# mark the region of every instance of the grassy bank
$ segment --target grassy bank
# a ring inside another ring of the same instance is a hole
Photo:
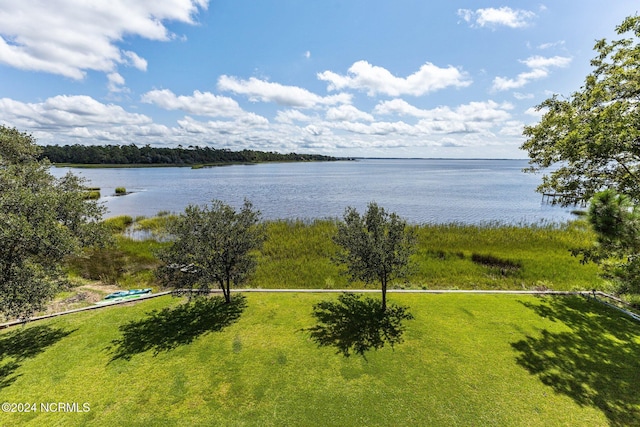
[[[533,289],[578,290],[603,289],[603,282],[598,276],[598,269],[594,264],[581,265],[578,258],[571,256],[569,249],[588,245],[594,236],[577,222],[563,226],[529,226],[525,227],[490,225],[480,226],[453,224],[415,226],[418,239],[417,251],[413,258],[415,269],[408,279],[393,282],[391,288],[418,289]],[[267,223],[267,241],[257,255],[257,269],[247,282],[248,287],[271,289],[275,288],[302,289],[318,288],[323,289],[362,288],[364,283],[350,283],[331,259],[337,249],[331,238],[336,231],[336,222],[329,220],[318,220],[313,222],[291,221],[271,221]],[[158,265],[153,253],[163,244],[152,240],[137,241],[118,235],[116,248],[108,250],[95,251],[91,256],[74,260],[70,265],[73,275],[133,288],[159,286],[154,280],[153,269]],[[171,216],[164,215],[152,218],[139,218],[134,221],[140,231],[162,236],[162,229]],[[116,217],[107,221],[113,230],[122,230],[133,221],[130,217]]]
[[[37,403],[37,412],[1,414],[3,426],[77,425],[100,426],[246,425],[285,426],[407,425],[424,426],[483,425],[490,426],[595,426],[640,424],[640,400],[636,386],[640,381],[640,326],[603,305],[577,297],[536,298],[527,296],[392,295],[392,302],[408,305],[416,318],[408,322],[404,343],[367,354],[367,358],[338,356],[331,348],[318,348],[301,329],[312,325],[311,308],[315,302],[332,296],[312,294],[248,294],[245,308],[222,317],[215,307],[205,311],[177,309],[178,300],[166,297],[125,307],[111,307],[99,311],[76,314],[0,332],[0,391],[4,402]],[[44,402],[87,403],[89,411],[44,413],[39,405]],[[149,312],[171,307],[167,312]]]
[[[594,236],[577,222],[562,226],[509,226],[493,224],[481,226],[456,224],[415,226],[418,238],[417,252],[413,258],[415,269],[409,279],[392,283],[394,288],[452,289],[542,289],[566,290],[600,288],[602,284],[596,265],[581,265],[578,259],[570,255],[571,248],[589,245]],[[268,238],[259,256],[257,270],[248,284],[253,287],[268,288],[342,288],[351,286],[330,259],[337,249],[331,239],[337,229],[334,221],[320,220],[309,223],[298,221],[280,221],[267,223]],[[363,287],[357,282],[353,287]]]

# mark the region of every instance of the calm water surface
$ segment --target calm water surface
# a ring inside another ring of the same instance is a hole
[[[53,175],[60,176],[69,170],[88,179],[92,186],[101,187],[102,200],[108,209],[108,215],[152,216],[160,211],[181,212],[189,204],[205,204],[216,198],[234,206],[240,206],[245,198],[249,199],[266,219],[289,218],[311,219],[342,216],[347,206],[352,206],[363,212],[369,202],[374,201],[386,209],[397,213],[412,223],[445,223],[449,222],[478,223],[497,221],[508,223],[536,223],[542,221],[562,222],[572,218],[571,209],[543,204],[535,190],[542,176],[520,172],[528,165],[526,160],[368,159],[349,162],[285,163],[238,165],[200,169],[182,168],[85,169],[69,168],[52,168]],[[132,193],[121,197],[112,196],[117,186],[122,186]]]

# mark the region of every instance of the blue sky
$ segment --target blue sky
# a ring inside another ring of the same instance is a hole
[[[0,123],[33,133],[40,144],[129,144],[161,146],[209,146],[220,148],[315,153],[343,156],[414,157],[524,158],[522,126],[537,122],[540,116],[533,107],[553,94],[568,95],[579,89],[588,73],[596,39],[616,39],[615,26],[640,9],[637,1],[493,1],[355,0],[345,1],[259,0],[115,0],[92,2],[81,0],[0,0]]]

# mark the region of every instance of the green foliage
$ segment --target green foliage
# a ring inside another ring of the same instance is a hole
[[[636,203],[640,201],[640,180],[638,175],[640,163],[640,105],[637,101],[640,90],[640,49],[640,16],[633,16],[625,19],[617,29],[618,34],[632,33],[635,37],[607,42],[604,38],[595,44],[596,57],[591,61],[594,70],[586,77],[584,86],[567,99],[562,99],[555,95],[536,107],[545,112],[539,124],[525,127],[524,134],[529,139],[520,147],[527,151],[530,158],[531,171],[537,171],[558,164],[557,168],[543,178],[539,191],[564,194],[563,203],[571,203],[577,198],[588,200],[599,191],[610,188],[627,195]]]
[[[366,212],[362,217],[354,208],[347,208],[343,222],[339,222],[337,233],[334,238],[335,243],[342,249],[336,254],[336,262],[345,264],[352,280],[361,280],[367,283],[378,281],[381,285],[382,293],[382,310],[386,310],[386,293],[388,284],[390,280],[407,276],[409,272],[410,256],[414,250],[415,242],[415,236],[412,228],[408,228],[406,222],[394,213],[389,214],[375,203],[370,203]]]
[[[215,199],[210,207],[188,206],[183,214],[168,224],[168,231],[172,238],[170,246],[158,253],[163,264],[158,273],[163,283],[169,286],[207,289],[213,284],[217,284],[223,292],[226,301],[230,303],[230,285],[243,283],[255,267],[255,251],[260,248],[264,240],[264,226],[260,222],[260,211],[254,211],[251,203],[247,200],[239,211]]]
[[[0,124],[0,167],[28,162],[32,162],[37,155],[41,153],[41,148],[36,143],[35,138],[26,132],[22,132],[14,128],[10,128]]]
[[[124,187],[116,187],[115,190],[115,194],[118,195],[123,195],[127,193],[126,188]]]
[[[77,144],[73,145],[57,146],[47,145],[42,148],[41,158],[46,158],[53,163],[58,163],[96,165],[192,165],[197,168],[207,165],[238,163],[249,163],[275,161],[331,161],[339,159],[333,157],[315,154],[299,154],[293,153],[285,154],[247,150],[236,152],[225,149],[217,149],[210,147],[192,147],[184,148],[180,146],[175,148],[143,146],[139,147],[134,144],[124,145],[89,146]]]
[[[586,248],[578,248],[572,253],[582,256],[582,262],[592,261],[600,265],[603,269],[603,276],[614,283],[615,292],[620,294],[635,293],[640,293],[640,214],[627,196],[618,194],[613,190],[607,190],[597,194],[592,200],[588,214],[589,221],[597,235],[597,239],[594,245]]]
[[[58,179],[49,174],[49,163],[35,160],[34,155],[38,150],[32,137],[12,129],[0,126],[0,222],[0,313],[6,316],[28,318],[34,311],[42,309],[44,303],[52,297],[62,280],[60,265],[65,258],[80,253],[82,248],[106,242],[107,234],[100,220],[104,209],[95,202],[85,200],[85,190],[81,179],[71,174]]]
[[[314,305],[313,315],[319,323],[315,326],[306,329],[310,334],[311,338],[320,346],[331,346],[336,348],[338,352],[349,358],[351,352],[364,357],[366,352],[372,349],[378,350],[388,343],[391,347],[403,341],[402,336],[405,329],[403,321],[415,318],[407,311],[407,307],[391,304],[384,311],[380,306],[379,301],[369,298],[362,299],[361,295],[350,293],[343,293],[338,297],[338,301],[322,301]]]

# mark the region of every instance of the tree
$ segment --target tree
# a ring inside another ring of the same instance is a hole
[[[560,201],[565,205],[578,199],[587,200],[603,189],[613,189],[630,197],[635,204],[640,200],[640,16],[632,16],[625,19],[616,29],[618,34],[632,33],[632,37],[609,42],[604,39],[597,41],[594,48],[597,54],[590,64],[595,68],[586,78],[584,86],[565,100],[554,95],[536,107],[545,112],[538,124],[525,127],[524,134],[529,139],[520,147],[528,152],[531,166],[528,171],[538,171],[557,164],[558,168],[545,176],[537,191],[557,193],[563,195]]]
[[[531,171],[537,171],[558,163],[558,168],[543,179],[538,191],[560,193],[564,204],[580,199],[591,200],[588,219],[597,235],[597,240],[591,248],[573,250],[574,255],[582,254],[584,262],[593,261],[601,265],[605,276],[616,284],[617,291],[623,293],[640,291],[640,220],[636,207],[640,200],[640,15],[626,18],[616,29],[618,34],[630,34],[630,37],[609,42],[604,39],[597,41],[594,48],[597,54],[591,62],[594,71],[586,77],[584,86],[567,100],[552,96],[537,107],[546,110],[539,124],[525,128],[524,134],[530,138],[521,147],[529,152]]]
[[[613,190],[606,190],[595,195],[591,202],[588,213],[588,220],[597,235],[597,239],[592,247],[584,249],[573,249],[574,255],[582,255],[582,263],[591,261],[597,263],[602,267],[605,278],[611,280],[615,286],[615,292],[624,293],[640,293],[640,213],[629,197],[617,193]]]
[[[211,207],[188,206],[182,214],[169,224],[168,231],[174,240],[171,246],[159,253],[159,257],[165,264],[158,270],[161,278],[168,286],[208,290],[211,284],[217,284],[222,291],[227,303],[231,302],[230,291],[231,284],[236,286],[242,283],[255,267],[254,251],[259,249],[265,238],[264,227],[260,222],[260,211],[254,211],[251,203],[245,200],[243,207],[238,211],[220,201],[214,200]]]
[[[105,210],[98,202],[85,200],[83,181],[75,175],[69,174],[57,180],[49,172],[49,162],[36,160],[39,150],[32,135],[0,125],[0,313],[6,316],[27,319],[36,311],[41,309],[65,281],[60,265],[67,257],[78,254],[86,247],[107,242],[107,232],[99,221]]]
[[[415,238],[413,230],[408,228],[406,222],[394,213],[389,214],[375,203],[370,203],[366,212],[362,217],[353,207],[347,208],[344,217],[344,221],[338,223],[338,229],[334,240],[341,248],[336,257],[336,261],[346,264],[348,272],[352,280],[361,280],[368,284],[379,280],[381,285],[382,295],[382,311],[386,310],[386,295],[387,287],[390,281],[397,278],[405,277],[409,270],[410,262],[410,255],[414,252]]]

